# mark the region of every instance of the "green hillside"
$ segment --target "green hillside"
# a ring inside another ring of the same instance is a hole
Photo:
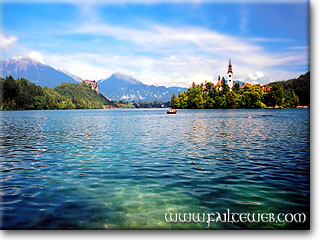
[[[83,83],[76,84],[70,83],[64,83],[53,89],[38,86],[21,77],[15,80],[11,77],[7,77],[5,78],[0,78],[0,110],[22,110],[59,109],[98,109],[106,107],[109,107],[113,104],[100,94],[98,94],[94,91],[92,91],[90,87]]]
[[[54,88],[54,90],[71,101],[75,106],[72,108],[81,109],[96,109],[103,108],[104,105],[111,105],[111,102],[106,99],[103,95],[99,94],[91,89],[91,87],[87,85],[83,82],[82,82],[78,84],[69,83],[65,83],[61,84]]]
[[[282,86],[284,90],[293,90],[298,97],[300,102],[300,105],[309,106],[310,104],[310,71],[306,73],[301,75],[297,78],[284,81],[273,82],[268,85],[273,86],[278,85]]]

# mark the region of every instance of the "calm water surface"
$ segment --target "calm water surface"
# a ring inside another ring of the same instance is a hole
[[[132,110],[88,110],[14,111],[0,112],[1,195],[2,229],[150,229],[193,228],[206,229],[206,223],[190,224],[166,223],[163,216],[168,212],[193,212],[200,213],[223,212],[227,209],[237,212],[303,212],[309,216],[310,146],[309,130],[310,128],[309,109],[257,110],[180,110],[177,115],[167,115],[164,109]],[[221,224],[211,224],[210,229],[240,229],[244,228],[265,229],[278,229],[307,228],[309,223],[303,224]]]

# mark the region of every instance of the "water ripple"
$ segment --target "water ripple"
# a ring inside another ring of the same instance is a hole
[[[163,218],[166,212],[210,212],[231,209],[240,212],[270,211],[274,213],[285,210],[309,213],[310,192],[309,109],[287,109],[274,111],[266,110],[182,110],[175,116],[167,116],[164,110],[142,110],[105,110],[47,111],[15,111],[1,112],[0,139],[1,163],[0,208],[3,213],[3,228],[10,229],[129,229],[145,228],[150,229],[192,228],[205,229],[206,225],[167,225]],[[246,227],[241,225],[218,225],[214,228],[240,229]],[[279,225],[268,228],[287,228]]]

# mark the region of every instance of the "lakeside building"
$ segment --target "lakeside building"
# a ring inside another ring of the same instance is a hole
[[[224,80],[229,87],[231,92],[233,87],[234,81],[234,75],[232,69],[231,59],[229,59],[229,62],[227,74],[227,82],[223,76],[221,80],[220,74],[218,77],[218,81],[216,85],[216,86],[219,91],[222,90],[222,83]]]
[[[217,90],[221,91],[222,89],[222,83],[225,82],[228,86],[230,89],[230,91],[232,91],[234,84],[234,82],[239,82],[237,83],[241,84],[240,89],[244,89],[246,87],[250,87],[254,85],[260,87],[264,91],[262,92],[267,92],[271,90],[272,88],[271,86],[258,84],[253,84],[246,82],[243,83],[239,81],[238,80],[234,81],[234,75],[233,73],[231,59],[229,59],[228,69],[227,74],[227,79],[226,81],[225,77],[218,76],[218,80],[215,86],[216,86]],[[202,88],[202,91],[206,91],[207,80],[206,79],[204,84],[201,84]]]
[[[219,91],[222,90],[222,83],[224,80],[229,87],[231,92],[234,84],[234,75],[233,73],[231,59],[229,59],[228,69],[227,76],[227,82],[223,76],[221,80],[221,78],[222,77],[218,76],[218,81],[216,85],[215,85]],[[272,87],[271,87],[267,85],[263,85],[263,86],[259,84],[254,84],[257,86],[261,87],[264,93],[265,92],[270,91]],[[241,84],[240,89],[244,89],[246,87],[250,87],[253,85],[249,83],[242,83],[242,86]]]
[[[228,80],[227,85],[229,86],[230,90],[231,91],[232,91],[233,83],[233,73],[232,68],[231,59],[229,59],[228,71],[227,73],[228,77],[227,78]]]
[[[249,83],[243,83],[240,88],[240,89],[244,89],[246,86],[250,87],[253,85]]]
[[[265,85],[257,84],[253,84],[246,82],[241,82],[238,80],[234,81],[232,68],[231,59],[229,59],[229,62],[227,76],[227,81],[224,76],[221,78],[219,74],[218,79],[218,81],[215,86],[219,92],[220,91],[222,90],[222,84],[223,82],[227,84],[231,92],[235,82],[237,82],[241,85],[239,89],[243,89],[247,87],[256,86],[261,88],[263,92],[267,92],[271,90],[273,88],[267,84]],[[207,81],[206,79],[203,85],[201,82],[202,92],[207,91]]]
[[[218,76],[218,81],[216,85],[217,88],[220,92],[222,89],[222,82],[226,80],[225,79],[223,76],[221,80],[220,76]]]

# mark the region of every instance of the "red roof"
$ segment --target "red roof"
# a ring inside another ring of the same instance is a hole
[[[249,87],[253,86],[249,83],[244,83],[240,88],[242,89],[247,86]]]

